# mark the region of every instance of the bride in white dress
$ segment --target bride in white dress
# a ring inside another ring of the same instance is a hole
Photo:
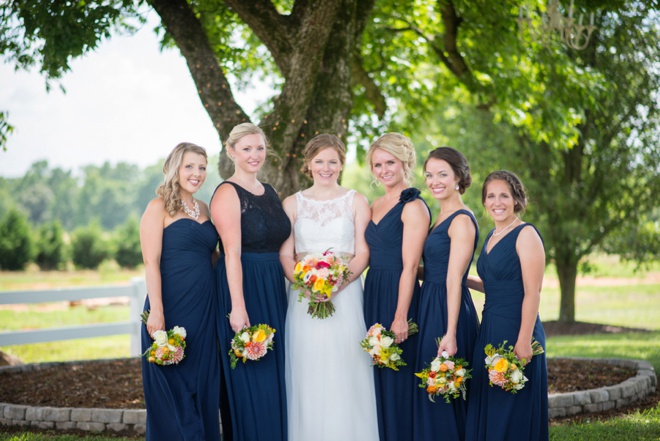
[[[363,234],[371,216],[368,202],[363,195],[339,186],[338,180],[345,158],[345,147],[339,139],[332,135],[319,135],[308,143],[304,151],[305,171],[315,182],[312,186],[285,199],[283,205],[293,224],[293,235],[281,246],[280,257],[286,277],[291,281],[295,262],[306,254],[323,252],[330,248],[336,254],[346,258],[351,275],[331,300],[336,309],[333,315],[324,319],[313,318],[307,313],[308,301],[298,302],[298,292],[290,290],[285,333],[285,370],[289,441],[378,441],[378,432],[375,393],[371,359],[360,347],[360,341],[365,337],[366,328],[363,316],[363,295],[361,275],[368,263],[368,248]]]

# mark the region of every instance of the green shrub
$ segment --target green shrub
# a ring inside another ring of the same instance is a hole
[[[115,248],[114,256],[117,263],[122,267],[132,269],[141,264],[143,260],[141,250],[139,232],[139,221],[135,216],[131,215],[124,224],[117,229],[114,236]]]
[[[73,263],[76,267],[84,269],[96,269],[100,264],[104,260],[110,256],[109,246],[103,237],[98,221],[93,221],[89,226],[76,229],[73,233],[71,243],[71,250]]]
[[[63,236],[63,228],[59,220],[57,220],[41,225],[38,230],[36,245],[35,244],[36,252],[35,261],[39,266],[41,270],[51,270],[60,269],[66,262],[66,248]]]
[[[27,264],[32,260],[33,254],[33,240],[31,234],[31,230],[25,215],[16,210],[12,209],[7,214],[0,223],[0,269],[5,270],[23,270]]]

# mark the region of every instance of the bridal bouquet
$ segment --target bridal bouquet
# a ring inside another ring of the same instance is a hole
[[[487,344],[484,350],[486,355],[485,362],[489,377],[489,384],[492,386],[496,385],[500,387],[504,390],[515,394],[523,388],[528,379],[524,375],[524,364],[514,355],[514,347],[510,345],[505,347],[507,341],[504,341],[499,347],[495,347],[491,344]],[[533,356],[544,353],[544,349],[538,341],[533,340],[532,343]]]
[[[186,347],[185,339],[187,334],[185,328],[176,326],[168,331],[159,330],[154,332],[153,336],[154,342],[143,354],[150,363],[154,363],[160,365],[165,365],[178,364],[185,356],[184,351]],[[146,325],[150,311],[145,311],[140,315],[142,322]]]
[[[313,317],[323,319],[333,315],[335,308],[330,300],[332,293],[337,291],[351,273],[341,259],[328,249],[323,254],[308,254],[297,263],[294,269],[292,287],[299,290],[298,302],[305,298],[309,299],[308,313]]]
[[[361,347],[372,357],[373,365],[382,368],[389,368],[398,371],[398,366],[407,366],[401,356],[403,350],[394,342],[396,337],[395,333],[388,330],[379,323],[376,323],[369,328],[365,337],[360,343]],[[412,320],[408,320],[408,334],[412,335],[418,332],[418,326]]]
[[[260,324],[248,327],[236,333],[231,342],[231,348],[229,355],[232,369],[235,368],[239,359],[245,363],[247,359],[255,361],[266,355],[267,351],[273,349],[273,341],[275,329],[265,324]]]
[[[467,369],[468,364],[466,360],[460,358],[448,356],[447,352],[443,351],[441,355],[433,359],[429,367],[415,374],[419,378],[422,380],[418,387],[425,389],[428,395],[430,401],[435,402],[435,397],[440,396],[444,398],[446,403],[450,403],[451,399],[455,399],[461,397],[465,400],[467,391],[465,381],[471,378],[471,369]],[[438,339],[438,344],[440,343],[440,339]]]

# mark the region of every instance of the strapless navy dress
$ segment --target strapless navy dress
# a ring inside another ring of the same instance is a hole
[[[147,414],[146,440],[151,441],[206,440],[211,441],[220,439],[220,424],[218,415],[220,378],[220,364],[216,341],[216,308],[215,287],[211,256],[217,245],[217,234],[211,222],[207,221],[201,224],[194,220],[183,217],[164,229],[160,267],[162,284],[162,300],[167,331],[176,326],[184,327],[187,331],[185,358],[177,365],[159,366],[142,359],[143,384]],[[143,324],[141,334],[143,352],[154,343]],[[148,297],[143,310],[151,309]]]

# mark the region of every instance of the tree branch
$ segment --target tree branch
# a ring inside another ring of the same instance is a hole
[[[248,116],[236,102],[225,74],[219,64],[218,60],[209,43],[206,33],[186,0],[153,0],[151,4],[161,18],[162,23],[168,33],[172,36],[186,61],[196,86],[200,99],[222,139],[226,139],[230,131],[235,125],[249,120]],[[220,173],[225,179],[231,172],[231,166],[226,159],[226,152],[221,149]]]

